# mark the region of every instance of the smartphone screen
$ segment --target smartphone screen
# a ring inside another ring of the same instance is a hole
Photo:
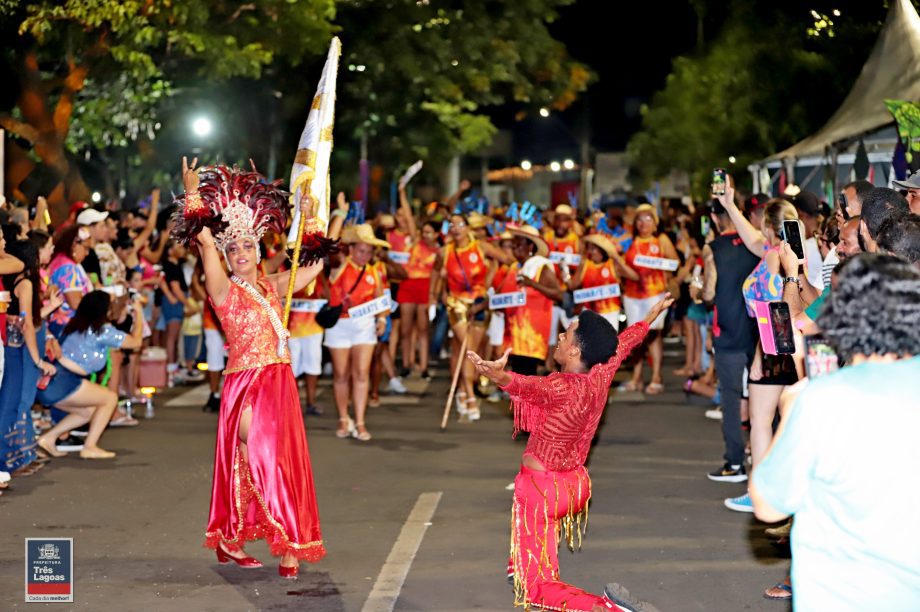
[[[783,238],[790,246],[793,251],[800,260],[805,258],[803,240],[799,222],[796,220],[783,220]]]
[[[713,170],[712,185],[712,194],[716,196],[724,195],[726,191],[727,177],[725,169],[716,168]]]
[[[806,351],[806,361],[805,361],[807,377],[812,378],[833,372],[839,369],[839,362],[838,357],[834,349],[824,337],[820,336],[810,336],[805,339]]]
[[[783,302],[772,302],[770,305],[771,319],[777,354],[793,354],[795,351],[794,339],[791,316],[789,308],[787,304]]]
[[[841,193],[838,196],[838,205],[841,211],[842,215],[845,220],[849,220],[850,216],[847,209],[847,200],[845,194]]]
[[[701,228],[701,235],[704,237],[708,237],[710,230],[710,219],[707,215],[700,218]]]

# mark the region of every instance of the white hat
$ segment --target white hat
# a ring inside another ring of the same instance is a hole
[[[92,225],[104,220],[108,217],[108,212],[99,211],[95,209],[89,208],[85,209],[78,215],[76,220],[78,225]]]

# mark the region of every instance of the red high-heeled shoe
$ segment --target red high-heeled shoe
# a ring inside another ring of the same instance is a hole
[[[225,564],[231,562],[231,561],[244,568],[259,568],[264,566],[258,559],[248,556],[240,558],[233,557],[222,549],[219,545],[215,550],[218,562],[221,564]]]
[[[286,567],[279,564],[279,575],[283,578],[288,580],[292,580],[297,579],[299,570],[299,564],[291,567]]]

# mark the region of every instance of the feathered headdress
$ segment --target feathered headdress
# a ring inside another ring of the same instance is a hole
[[[198,173],[199,179],[198,198],[188,198],[186,194],[176,199],[178,207],[171,217],[176,222],[172,232],[173,238],[185,244],[193,243],[201,229],[206,226],[213,232],[216,246],[222,251],[232,242],[247,236],[258,242],[267,231],[281,233],[285,230],[290,194],[280,187],[280,181],[269,182],[255,170],[245,171],[235,167],[211,166],[202,168]]]

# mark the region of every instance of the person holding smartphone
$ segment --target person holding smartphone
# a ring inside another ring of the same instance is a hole
[[[753,301],[774,302],[782,301],[784,282],[800,282],[798,277],[784,279],[781,273],[780,252],[783,242],[781,238],[783,220],[798,220],[798,215],[794,207],[787,200],[775,199],[768,201],[764,209],[764,220],[761,228],[754,228],[735,205],[733,181],[729,178],[724,195],[718,196],[719,202],[727,212],[745,245],[751,253],[763,257],[742,285],[742,293],[746,302],[748,316],[754,317]],[[749,406],[751,426],[751,442],[752,472],[756,469],[772,438],[772,426],[780,396],[785,387],[796,382],[798,378],[795,362],[790,355],[770,355],[763,352],[762,345],[758,343],[750,370],[749,383]],[[732,510],[740,512],[754,512],[749,493],[737,497],[725,499],[725,506]]]

